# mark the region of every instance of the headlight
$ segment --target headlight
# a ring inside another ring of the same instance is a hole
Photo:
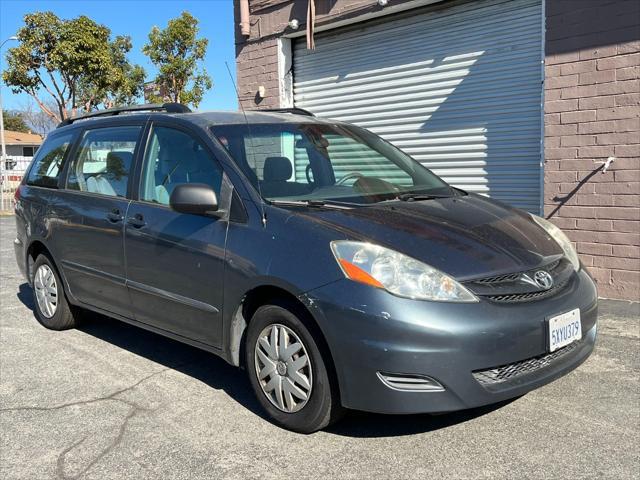
[[[383,288],[389,292],[398,296],[414,299],[450,302],[474,302],[478,301],[475,296],[455,280],[434,268],[405,255],[383,247],[363,242],[345,241],[333,241],[330,246],[343,272],[347,278],[379,288]]]
[[[572,264],[576,271],[580,268],[580,263],[578,255],[569,239],[559,228],[549,221],[541,217],[531,214],[530,214],[533,220],[545,230],[558,244],[564,252],[565,256]]]

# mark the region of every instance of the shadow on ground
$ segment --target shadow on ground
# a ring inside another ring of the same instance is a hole
[[[93,312],[86,312],[77,330],[169,368],[176,370],[215,389],[224,391],[232,398],[240,404],[262,418],[266,417],[255,397],[244,371],[232,366],[213,354],[163,336]],[[343,436],[356,437],[388,437],[409,435],[437,430],[465,422],[496,410],[512,401],[507,401],[489,406],[458,412],[436,415],[415,415],[397,416],[351,411],[337,424],[326,429],[327,433]],[[34,308],[32,288],[27,283],[20,285],[17,297],[29,310]]]

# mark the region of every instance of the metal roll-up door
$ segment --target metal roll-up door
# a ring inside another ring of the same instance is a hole
[[[453,5],[418,14],[386,17],[376,22],[316,35],[316,51],[307,51],[304,40],[296,40],[293,53],[293,86],[295,106],[305,108],[320,116],[351,122],[369,129],[395,144],[449,182],[466,190],[482,193],[533,212],[539,212],[541,200],[541,111],[543,82],[542,57],[542,0],[483,0]]]

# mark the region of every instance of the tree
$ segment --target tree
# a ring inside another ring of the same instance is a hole
[[[3,115],[4,129],[10,131],[14,131],[19,132],[28,133],[30,130],[23,117],[20,113],[16,112],[3,110]]]
[[[167,91],[171,101],[198,106],[205,92],[212,87],[212,81],[203,66],[199,68],[199,64],[205,57],[208,42],[207,38],[197,38],[198,30],[198,20],[189,13],[185,11],[178,17],[169,21],[167,27],[163,30],[156,26],[151,31],[149,35],[149,43],[143,47],[143,53],[148,56],[159,72],[154,81],[158,86]]]
[[[3,73],[3,80],[16,93],[24,92],[30,95],[44,112],[57,121],[76,115],[78,109],[89,110],[101,104],[127,99],[141,92],[144,74],[141,67],[130,65],[125,56],[131,48],[129,37],[116,37],[115,41],[110,40],[110,31],[106,26],[98,24],[84,15],[70,20],[59,19],[53,12],[37,12],[24,17],[25,26],[18,31],[19,46],[9,49],[7,55],[7,68]],[[51,108],[46,98],[54,99],[55,107]]]
[[[43,137],[57,126],[57,120],[53,118],[40,109],[33,101],[29,101],[20,104],[19,109],[22,116],[31,131],[40,135]],[[52,100],[48,100],[46,103],[49,110],[56,110],[56,103]]]

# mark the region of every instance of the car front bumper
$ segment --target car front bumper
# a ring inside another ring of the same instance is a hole
[[[341,280],[308,292],[300,297],[314,315],[324,334],[331,352],[339,384],[342,404],[347,408],[383,413],[403,414],[454,411],[486,405],[522,395],[554,380],[574,369],[588,358],[595,345],[597,325],[597,293],[593,281],[585,270],[581,269],[561,292],[544,300],[521,303],[499,304],[483,300],[477,303],[445,303],[418,301],[396,297],[385,291],[347,280]],[[547,347],[547,318],[577,308],[581,309],[582,341],[550,356]],[[444,387],[444,391],[410,391],[394,389],[381,381],[378,373],[426,376],[436,380]],[[489,383],[480,381],[476,372],[504,367],[517,373],[504,381]]]

